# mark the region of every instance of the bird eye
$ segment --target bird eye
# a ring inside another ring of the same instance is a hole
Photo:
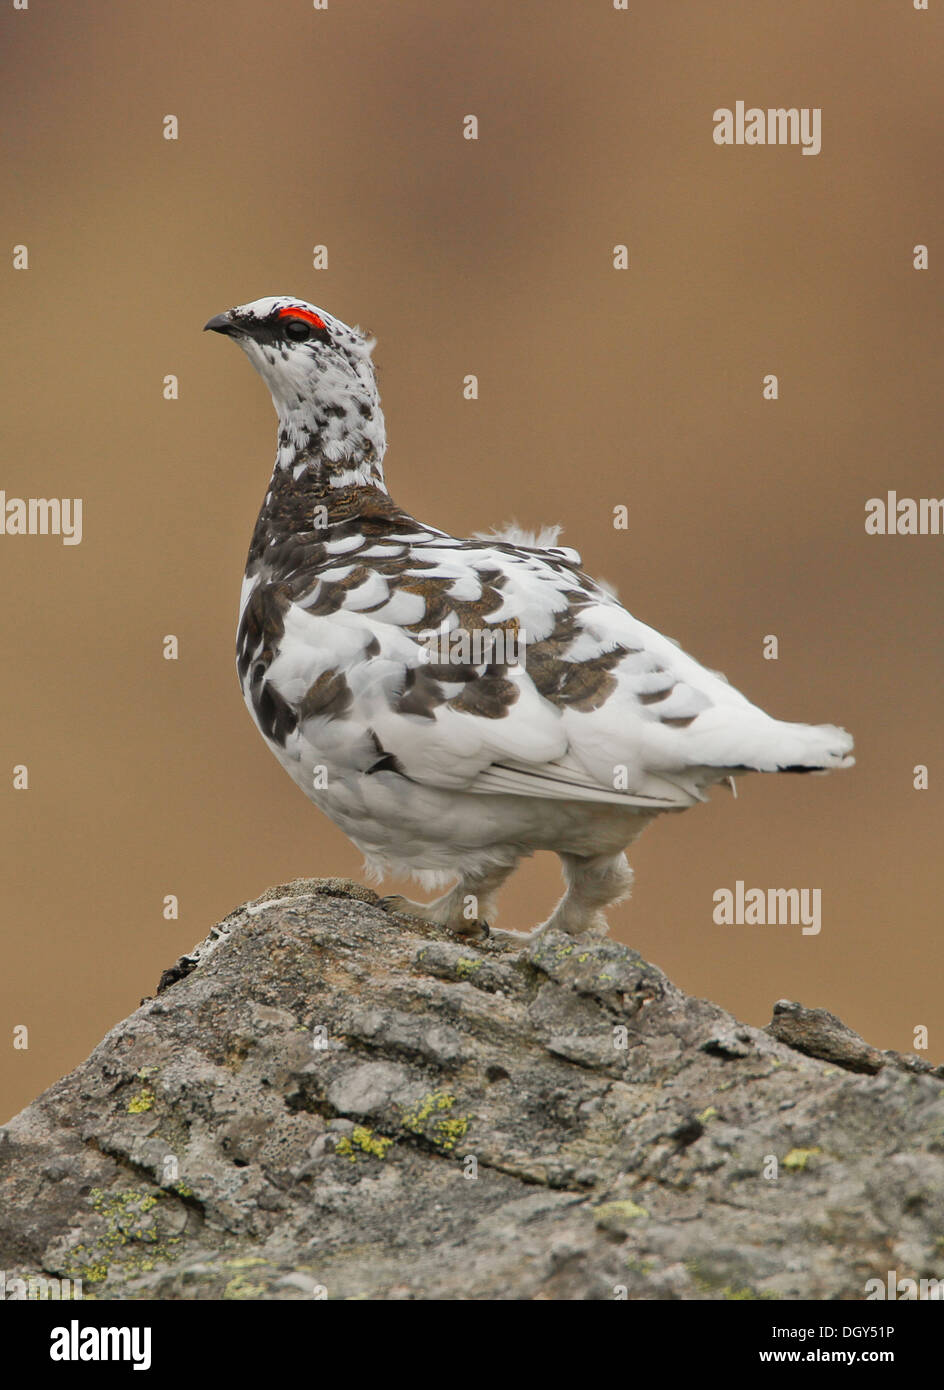
[[[300,319],[290,319],[285,325],[285,334],[292,340],[298,342],[303,342],[309,339],[311,333],[311,329],[310,325]]]

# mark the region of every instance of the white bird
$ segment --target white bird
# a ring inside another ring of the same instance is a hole
[[[662,635],[633,617],[610,591],[583,574],[577,552],[556,546],[556,528],[535,538],[515,530],[459,540],[412,517],[391,500],[384,477],[385,429],[371,358],[373,342],[319,308],[289,295],[242,304],[210,320],[206,327],[235,338],[269,387],[279,418],[277,458],[247,558],[237,637],[237,670],[248,709],[268,745],[302,790],[363,851],[369,873],[411,873],[428,890],[457,880],[450,890],[429,905],[389,897],[388,907],[472,935],[487,929],[497,891],[524,855],[554,850],[561,860],[567,891],[541,930],[605,933],[604,908],[627,896],[633,876],[623,852],[655,816],[706,800],[705,789],[747,771],[818,771],[851,766],[852,739],[842,728],[776,721]]]

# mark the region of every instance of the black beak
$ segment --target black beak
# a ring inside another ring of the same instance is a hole
[[[210,330],[216,332],[229,335],[239,331],[230,316],[230,312],[224,312],[213,317],[204,325],[204,331]]]

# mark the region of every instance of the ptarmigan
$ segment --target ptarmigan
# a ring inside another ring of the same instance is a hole
[[[631,616],[612,593],[582,573],[577,552],[555,546],[556,531],[535,538],[515,532],[460,540],[413,518],[391,499],[384,478],[385,427],[371,360],[372,341],[322,310],[288,295],[237,306],[205,325],[236,340],[269,387],[279,418],[277,459],[251,542],[242,593],[237,643],[238,675],[249,711],[270,748],[301,789],[356,843],[373,874],[410,872],[426,889],[458,881],[428,906],[390,897],[388,906],[468,934],[485,929],[497,890],[524,855],[551,849],[562,861],[566,893],[542,929],[605,932],[604,908],[628,895],[632,875],[623,851],[656,815],[705,801],[705,788],[745,771],[802,772],[850,766],[852,738],[840,728],[776,721],[668,639]]]

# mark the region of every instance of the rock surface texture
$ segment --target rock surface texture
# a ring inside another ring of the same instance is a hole
[[[685,995],[634,951],[614,942],[549,935],[519,951],[496,943],[462,944],[435,927],[388,914],[372,893],[344,880],[300,880],[232,913],[191,956],[164,974],[159,994],[110,1032],[90,1058],[0,1130],[0,1266],[7,1276],[81,1278],[86,1297],[133,1299],[396,1299],[863,1298],[867,1279],[944,1274],[944,1069],[871,1048],[827,1012],[780,1002],[769,1031],[743,1026],[715,1005]]]

